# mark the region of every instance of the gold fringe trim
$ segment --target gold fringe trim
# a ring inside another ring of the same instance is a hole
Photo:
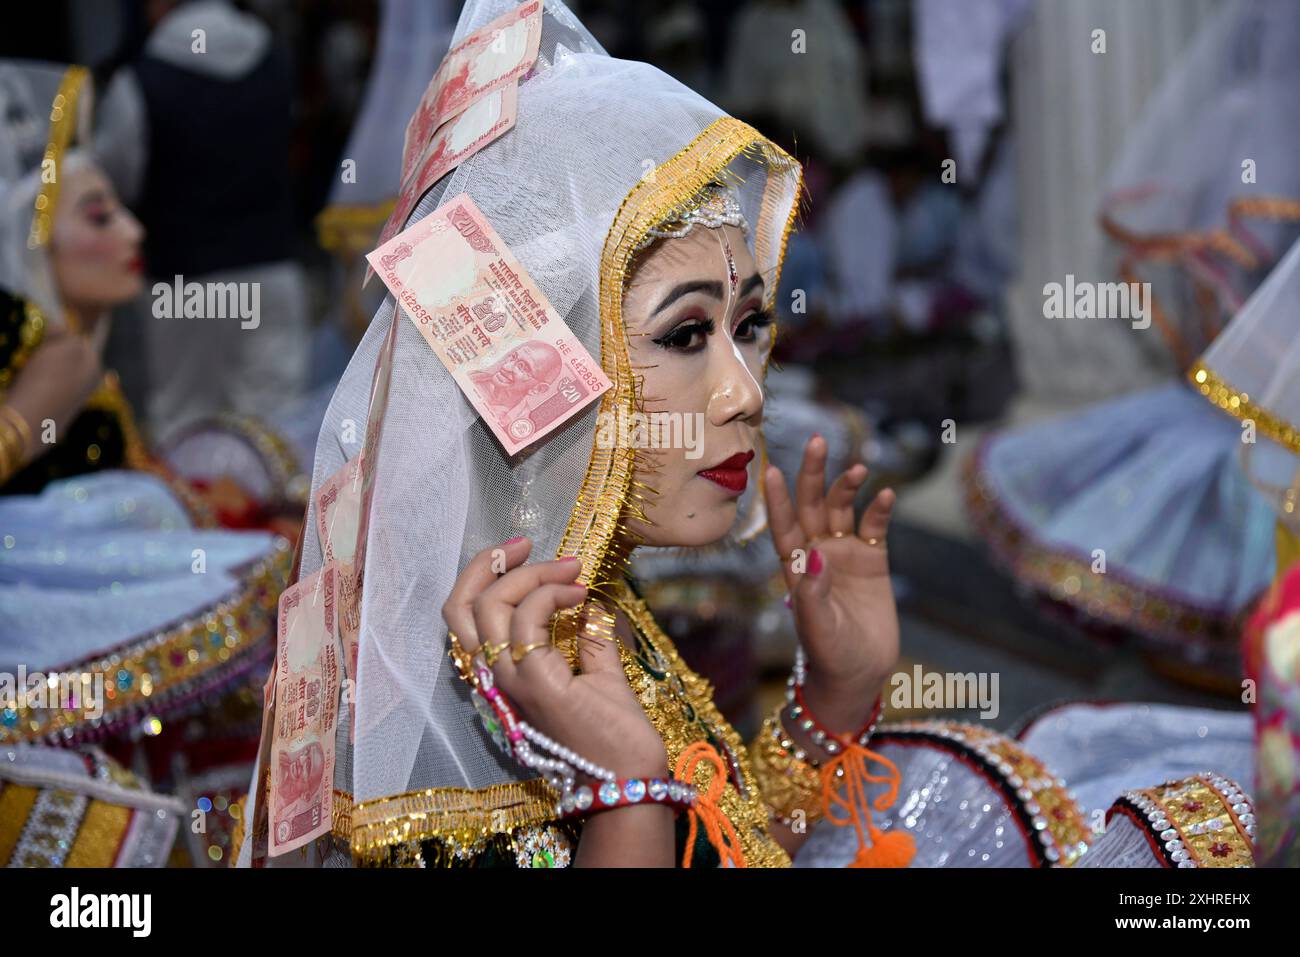
[[[780,797],[764,791],[765,782],[756,771],[754,758],[739,735],[716,708],[711,683],[688,668],[669,637],[661,630],[649,608],[621,579],[602,591],[622,609],[649,649],[662,659],[663,675],[653,675],[621,641],[615,637],[627,680],[665,744],[669,768],[674,768],[681,752],[710,733],[721,742],[720,753],[728,750],[735,760],[744,789],[743,794],[728,776],[718,805],[735,827],[748,868],[790,867],[790,857],[771,835],[770,826],[773,811],[769,802]],[[704,788],[711,782],[706,779],[695,782]]]
[[[1188,379],[1207,400],[1223,411],[1241,420],[1250,420],[1254,422],[1258,431],[1277,442],[1295,454],[1300,454],[1300,428],[1260,405],[1247,394],[1236,389],[1201,361],[1197,361],[1188,372]]]
[[[439,839],[456,848],[469,849],[495,835],[556,819],[560,795],[540,777],[477,789],[461,788],[433,788],[350,805],[351,828],[349,835],[354,860],[360,864],[380,864],[389,862],[390,849],[409,856],[422,840]]]
[[[42,184],[34,205],[34,213],[28,240],[28,249],[36,249],[46,244],[50,237],[53,216],[60,189],[61,165],[64,154],[74,132],[77,121],[79,101],[90,72],[85,67],[73,66],[66,70],[51,105],[49,135],[42,163],[53,161],[55,176],[47,182],[42,172]]]

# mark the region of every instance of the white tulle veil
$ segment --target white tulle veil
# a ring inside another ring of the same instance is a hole
[[[467,693],[446,657],[447,634],[439,611],[459,571],[474,553],[519,534],[531,537],[535,559],[577,554],[587,583],[620,574],[609,547],[622,517],[637,506],[633,449],[596,447],[597,414],[636,409],[639,388],[621,319],[622,293],[633,250],[649,228],[712,181],[730,186],[749,224],[748,238],[771,297],[801,190],[799,164],[756,132],[649,64],[612,59],[563,4],[546,0],[538,64],[519,86],[517,126],[439,182],[408,219],[408,226],[456,195],[468,193],[588,351],[599,358],[615,387],[547,439],[509,459],[410,321],[398,317],[390,391],[375,468],[375,491],[366,542],[354,743],[348,743],[348,700],[341,709],[335,784],[350,817],[335,827],[336,842],[326,863],[346,862],[345,843],[357,859],[378,860],[419,838],[446,836],[445,818],[471,836],[510,825],[511,807],[496,803],[486,819],[482,797],[531,775],[502,757],[481,727]],[[389,297],[375,315],[334,396],[319,437],[313,477],[313,490],[362,448],[376,360],[392,325],[394,301]],[[469,0],[458,24],[453,45],[516,5],[505,0]],[[322,562],[313,506],[303,544],[302,575],[311,574]],[[753,526],[761,513],[753,480],[740,514]],[[240,861],[249,862],[251,841],[245,841]],[[464,812],[446,817],[449,800]]]
[[[1300,234],[1300,101],[1294,93],[1300,85],[1300,5],[1262,0],[1229,0],[1199,31],[1179,63],[1153,95],[1108,174],[1101,202],[1101,223],[1117,259],[1117,273],[1128,282],[1150,282],[1155,300],[1151,325],[1141,337],[1171,354],[1178,372],[1187,370]]]
[[[1227,413],[1243,421],[1242,464],[1250,479],[1268,495],[1293,537],[1300,536],[1300,239],[1291,249],[1189,373],[1190,380],[1208,400]]]

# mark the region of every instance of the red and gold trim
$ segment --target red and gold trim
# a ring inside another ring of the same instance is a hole
[[[1084,815],[1061,781],[1036,758],[1011,739],[989,729],[954,721],[932,720],[881,725],[873,740],[877,748],[890,744],[928,747],[951,753],[986,780],[999,793],[1022,834],[1031,864],[1038,867],[1070,867],[1087,851],[1093,837]]]
[[[151,714],[162,717],[200,693],[227,681],[268,655],[273,647],[274,621],[279,592],[283,589],[291,555],[285,542],[279,540],[274,554],[256,563],[243,577],[243,585],[228,597],[165,631],[97,656],[49,669],[60,674],[103,675],[105,699],[101,718],[88,718],[82,708],[44,707],[29,694],[20,694],[16,709],[0,711],[0,743],[41,741],[64,746],[104,737],[126,722]]]
[[[1113,804],[1106,817],[1107,825],[1117,813],[1128,817],[1143,833],[1162,866],[1171,868],[1222,867],[1254,867],[1255,810],[1245,792],[1230,779],[1209,772],[1149,789],[1130,791]]]

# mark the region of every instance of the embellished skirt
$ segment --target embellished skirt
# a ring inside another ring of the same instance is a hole
[[[1165,670],[1206,684],[1236,688],[1241,669],[1238,643],[1245,615],[1274,577],[1276,515],[1243,474],[1238,458],[1244,430],[1186,387],[1176,383],[1125,396],[1084,410],[988,436],[964,465],[964,493],[969,514],[995,555],[1025,586],[1099,635],[1138,636]]]

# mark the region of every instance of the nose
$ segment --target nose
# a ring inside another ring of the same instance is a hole
[[[761,415],[764,401],[762,388],[737,346],[728,336],[715,334],[711,338],[716,345],[715,357],[710,370],[714,377],[707,410],[710,424],[719,426],[738,419],[742,421],[756,421]]]
[[[129,242],[136,245],[142,243],[145,235],[145,229],[138,219],[129,211],[124,208],[121,211],[124,220],[126,233]]]

